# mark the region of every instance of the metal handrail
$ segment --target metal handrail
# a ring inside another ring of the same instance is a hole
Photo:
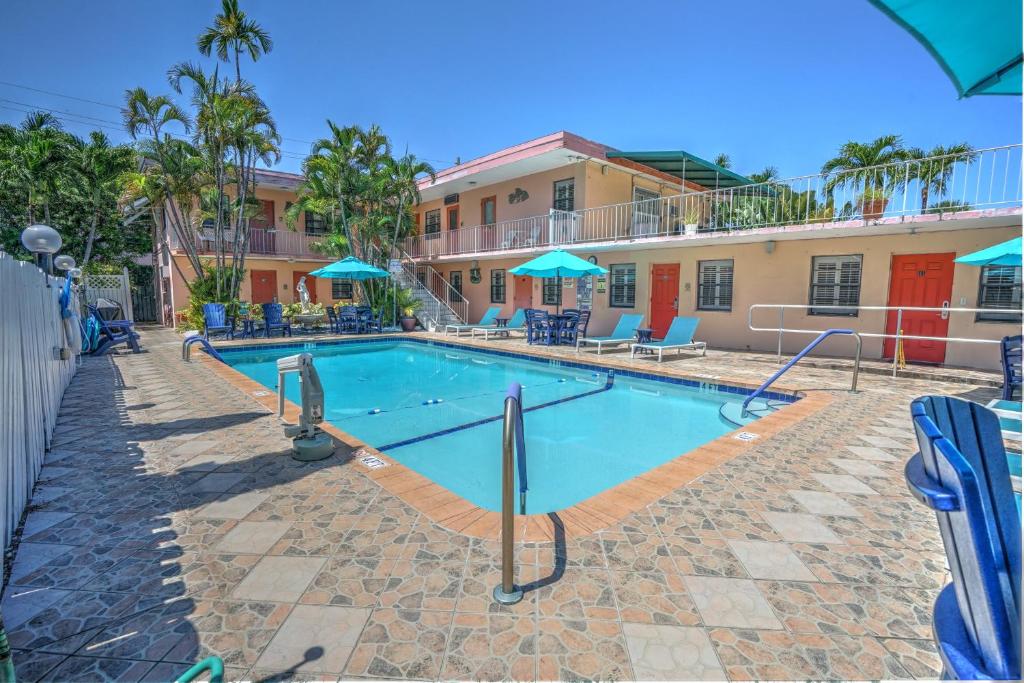
[[[818,345],[827,338],[834,335],[853,335],[856,340],[856,351],[850,392],[855,392],[857,388],[862,348],[862,342],[861,335],[850,329],[836,329],[825,330],[814,340],[769,378],[756,390],[746,398],[742,404],[741,415],[745,416],[749,405],[756,397],[760,395],[775,381]]]
[[[504,411],[502,441],[502,577],[501,584],[493,589],[493,597],[498,603],[508,605],[517,603],[523,599],[523,590],[514,584],[514,513],[513,500],[515,485],[515,455],[519,454],[520,488],[520,504],[521,514],[525,514],[526,489],[525,446],[521,400],[521,384],[513,382],[510,386],[504,402]]]

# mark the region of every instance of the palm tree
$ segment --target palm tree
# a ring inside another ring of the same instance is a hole
[[[36,222],[36,209],[42,205],[45,220],[51,223],[49,197],[55,193],[57,178],[66,162],[68,154],[68,136],[61,131],[59,121],[50,114],[36,111],[27,115],[19,127],[6,126],[3,134],[8,157],[2,168],[5,178],[26,190],[28,224]]]
[[[823,164],[821,173],[829,177],[825,185],[825,191],[830,194],[836,189],[852,183],[862,182],[865,192],[871,190],[890,192],[903,179],[896,174],[887,174],[886,169],[880,168],[906,159],[907,155],[899,135],[883,135],[868,143],[849,141],[842,145],[837,155]]]
[[[907,158],[917,161],[909,166],[909,175],[920,182],[921,212],[926,214],[931,194],[941,196],[946,192],[956,164],[973,161],[977,156],[972,146],[964,142],[951,145],[947,147],[939,145],[926,152],[919,148],[913,148],[907,151]]]
[[[713,163],[718,166],[725,169],[730,169],[732,165],[731,157],[725,153],[720,153],[714,157]]]
[[[86,241],[82,263],[83,268],[88,264],[92,254],[98,224],[103,214],[110,210],[112,204],[116,205],[120,187],[124,184],[125,174],[132,171],[135,161],[134,151],[126,145],[112,146],[104,133],[94,130],[87,141],[75,138],[70,160],[74,171],[79,191],[86,195],[92,210],[90,227]]]
[[[218,58],[222,61],[228,62],[233,54],[236,72],[236,82],[240,82],[240,55],[244,50],[255,63],[261,55],[271,52],[273,48],[273,42],[268,33],[254,21],[248,18],[245,12],[241,11],[237,0],[222,0],[222,12],[215,16],[213,25],[205,29],[197,39],[197,45],[201,54],[208,57],[215,50]]]

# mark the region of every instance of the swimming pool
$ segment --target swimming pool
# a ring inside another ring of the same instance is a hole
[[[276,392],[276,359],[300,352],[311,353],[325,391],[325,419],[469,501],[492,511],[500,508],[501,420],[466,428],[460,427],[502,413],[505,394],[510,382],[522,383],[524,409],[559,402],[525,413],[528,481],[527,513],[544,513],[569,507],[736,429],[718,414],[723,403],[739,400],[746,390],[619,372],[611,379],[606,368],[530,358],[504,353],[481,352],[443,343],[400,340],[374,341],[221,349],[224,360],[236,370]],[[298,403],[298,383],[289,382],[286,397]],[[795,400],[773,393],[775,400]]]

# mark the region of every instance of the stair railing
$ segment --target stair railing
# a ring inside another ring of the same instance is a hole
[[[823,341],[827,338],[834,335],[852,335],[856,341],[856,352],[854,361],[851,390],[856,392],[858,379],[862,348],[862,342],[861,335],[850,329],[830,329],[823,332],[769,378],[756,390],[745,399],[742,405],[741,415],[745,416],[749,405],[756,397],[760,395],[775,381]]]

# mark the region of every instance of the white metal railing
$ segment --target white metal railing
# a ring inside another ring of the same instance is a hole
[[[807,304],[753,304],[748,310],[748,328],[753,331],[778,333],[777,350],[778,362],[782,362],[783,335],[787,333],[800,334],[820,334],[826,331],[800,328],[785,328],[785,311],[791,309],[807,311],[811,309],[826,309],[838,311],[877,311],[886,313],[882,333],[857,331],[862,338],[894,339],[893,354],[892,377],[896,376],[899,359],[898,349],[903,340],[931,341],[954,343],[1000,344],[1002,339],[916,335],[902,333],[903,314],[907,312],[929,312],[934,313],[946,319],[953,313],[990,313],[1003,309],[952,307],[874,306],[811,305]],[[778,327],[758,327],[753,324],[754,310],[774,310],[778,312]],[[888,312],[896,312],[892,332],[885,331],[890,327]]]
[[[1013,145],[976,150],[970,153],[909,160],[864,169],[775,180],[719,190],[714,189],[566,212],[553,210],[545,214],[408,238],[404,248],[413,258],[422,258],[567,245],[734,232],[757,228],[813,224],[830,225],[848,223],[855,226],[890,219],[927,215],[942,219],[982,211],[1020,208],[1022,201],[1022,145]]]
[[[464,322],[468,319],[469,301],[446,280],[442,274],[428,264],[418,263],[412,263],[410,258],[410,263],[416,280],[438,301],[449,309],[460,321]]]
[[[248,247],[247,256],[275,256],[317,258],[325,259],[329,258],[316,249],[316,244],[325,238],[321,235],[309,234],[284,228],[253,228],[249,229]],[[201,254],[213,254],[215,250],[215,237],[213,228],[202,228],[194,233],[193,237],[197,252]],[[230,254],[231,248],[235,235],[235,230],[223,230],[223,239],[225,243],[225,251]],[[172,251],[180,251],[182,246],[173,230],[170,235],[170,247]]]

